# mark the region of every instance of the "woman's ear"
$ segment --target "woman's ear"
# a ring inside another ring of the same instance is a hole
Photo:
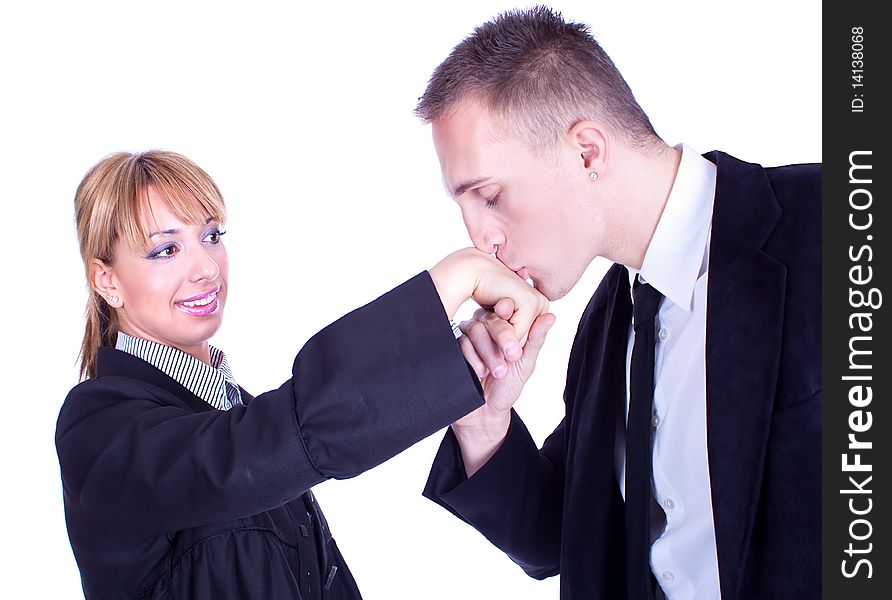
[[[567,141],[573,148],[574,152],[579,155],[579,166],[592,181],[600,179],[606,174],[608,163],[608,139],[603,125],[591,120],[584,120],[575,124],[567,133]]]
[[[99,259],[93,259],[90,268],[90,281],[92,289],[105,299],[105,300],[112,308],[120,308],[123,304],[123,299],[112,268]]]

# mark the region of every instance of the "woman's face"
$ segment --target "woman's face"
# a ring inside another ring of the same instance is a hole
[[[116,307],[121,330],[128,334],[175,347],[202,360],[208,360],[207,341],[220,327],[227,292],[228,258],[221,236],[220,224],[210,219],[200,226],[184,224],[172,214],[164,201],[150,187],[148,197],[154,220],[148,223],[150,238],[147,250],[137,254],[122,239],[118,242],[114,265],[108,268],[116,292],[110,293],[120,298]]]

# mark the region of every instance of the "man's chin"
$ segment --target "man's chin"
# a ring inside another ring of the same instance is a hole
[[[542,292],[543,296],[544,296],[551,302],[556,301],[561,299],[569,293],[569,289],[565,291],[555,292]]]
[[[547,282],[539,281],[541,280],[531,279],[534,288],[551,302],[562,298],[572,289],[572,285],[569,289],[564,289],[561,287],[554,287]]]

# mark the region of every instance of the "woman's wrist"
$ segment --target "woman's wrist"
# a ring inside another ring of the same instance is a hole
[[[459,264],[468,260],[462,257],[463,252],[467,256],[466,250],[460,250],[447,256],[430,269],[429,273],[437,291],[448,317],[452,318],[463,303],[472,297],[476,281],[476,276],[468,266]]]

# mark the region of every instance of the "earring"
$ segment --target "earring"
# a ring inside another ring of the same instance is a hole
[[[598,176],[597,172],[593,171],[591,171],[590,174],[590,178],[592,182],[594,182],[598,180]]]
[[[110,303],[114,304],[118,303],[119,299],[119,297],[117,296],[110,296],[108,299]]]

